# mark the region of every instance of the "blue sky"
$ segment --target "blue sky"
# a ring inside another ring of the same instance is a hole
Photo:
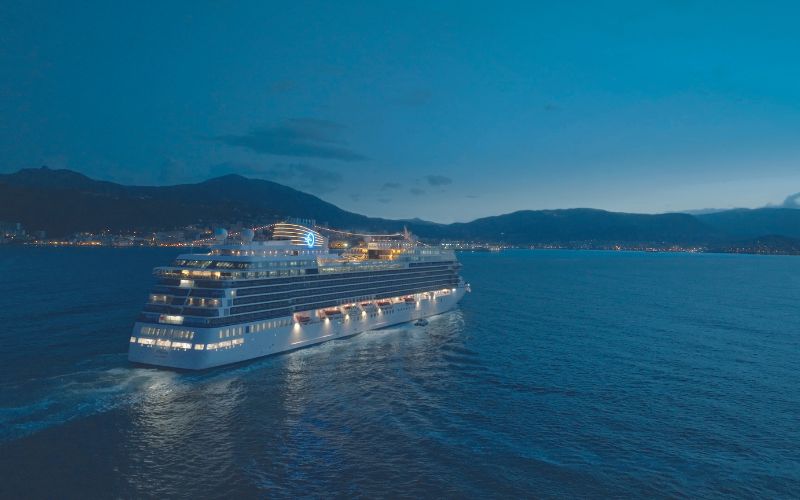
[[[3,2],[0,11],[0,172],[41,165],[74,169],[97,178],[137,184],[190,183],[228,172],[274,180],[312,193],[352,211],[384,217],[416,217],[447,222],[525,209],[583,207],[649,213],[713,207],[755,207],[775,203],[800,190],[800,37],[798,4],[762,2],[256,2]]]

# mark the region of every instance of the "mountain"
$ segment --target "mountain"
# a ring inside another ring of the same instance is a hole
[[[0,174],[0,183],[34,189],[49,189],[81,191],[110,194],[120,194],[128,187],[110,182],[94,180],[78,172],[65,169],[50,169],[46,166],[38,169],[30,168],[24,169],[12,174]]]
[[[478,219],[468,223],[457,223],[449,226],[458,239],[471,240],[477,239],[515,244],[546,243],[565,244],[592,241],[599,243],[680,243],[687,244],[705,242],[714,234],[711,229],[691,215],[676,213],[654,215],[621,213],[581,208],[583,209],[520,211],[509,214]]]
[[[215,178],[200,183],[158,187],[144,186],[126,186],[114,183],[94,180],[76,172],[65,170],[54,170],[45,167],[37,169],[25,169],[13,174],[0,175],[0,220],[19,222],[32,229],[43,229],[53,236],[62,236],[81,231],[99,231],[107,228],[120,231],[169,229],[207,221],[229,222],[262,220],[266,217],[280,217],[295,216],[312,218],[332,226],[357,228],[368,231],[379,230],[399,231],[403,229],[404,222],[372,218],[346,211],[316,197],[273,182],[231,175]]]
[[[287,217],[314,218],[318,223],[332,227],[367,232],[397,232],[406,227],[420,237],[432,240],[453,239],[524,245],[552,244],[566,246],[652,245],[659,246],[679,245],[708,246],[715,248],[760,248],[771,245],[794,249],[794,239],[800,239],[800,210],[779,208],[741,209],[691,215],[686,213],[648,214],[619,213],[585,208],[558,210],[527,210],[478,219],[467,223],[439,224],[419,219],[393,220],[369,217],[344,210],[315,196],[269,181],[228,175],[193,184],[166,186],[127,186],[111,182],[98,181],[69,170],[24,169],[12,174],[0,175],[0,221],[21,222],[30,230],[45,229],[52,238],[83,231],[96,232],[105,229],[122,232],[135,230],[154,231],[178,228],[197,223],[255,223]]]
[[[767,235],[780,235],[796,239],[800,238],[800,210],[792,208],[760,208],[758,209],[737,209],[699,215],[696,216],[699,220],[713,228],[717,231],[737,240],[752,239]]]

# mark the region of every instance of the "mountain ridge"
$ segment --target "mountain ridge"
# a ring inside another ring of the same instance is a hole
[[[21,222],[30,229],[42,229],[54,236],[107,229],[114,231],[156,231],[197,224],[245,222],[254,223],[270,218],[296,217],[313,218],[321,224],[349,230],[391,232],[400,231],[406,227],[422,238],[434,240],[466,240],[523,245],[546,244],[572,246],[589,243],[596,245],[720,245],[771,236],[800,239],[800,210],[784,208],[740,209],[700,214],[675,213],[643,214],[616,212],[588,208],[525,210],[479,218],[469,222],[445,224],[417,219],[394,220],[367,216],[345,210],[318,197],[272,181],[229,174],[195,183],[164,186],[128,186],[108,181],[95,180],[74,170],[42,168],[21,169],[15,173],[0,175],[0,221]]]

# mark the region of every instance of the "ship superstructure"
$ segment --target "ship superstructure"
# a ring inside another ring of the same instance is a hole
[[[272,240],[254,241],[252,230],[244,230],[236,241],[223,230],[209,252],[181,254],[170,266],[155,268],[157,283],[135,325],[130,340],[129,358],[132,362],[186,369],[202,369],[251,359],[353,335],[368,330],[416,320],[444,312],[455,307],[468,288],[459,275],[460,265],[452,251],[418,244],[409,234],[379,237],[366,236],[357,241],[337,241],[332,250],[322,233],[300,224],[281,223],[273,226]]]

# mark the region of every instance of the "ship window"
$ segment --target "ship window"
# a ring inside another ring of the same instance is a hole
[[[204,344],[195,344],[194,349],[197,350],[204,350],[205,347]]]

